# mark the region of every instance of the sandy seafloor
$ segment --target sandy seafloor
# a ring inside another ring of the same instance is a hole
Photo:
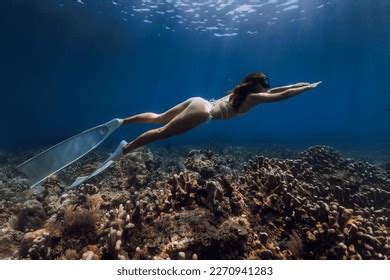
[[[350,150],[342,152],[328,146],[316,146],[301,148],[285,148],[281,146],[179,146],[140,148],[122,158],[105,172],[74,190],[65,189],[77,176],[90,174],[107,155],[107,150],[99,149],[46,180],[41,187],[30,189],[26,180],[14,167],[40,151],[36,150],[0,153],[0,259],[367,259],[390,259],[389,237],[390,165],[389,155],[385,151],[368,153]]]

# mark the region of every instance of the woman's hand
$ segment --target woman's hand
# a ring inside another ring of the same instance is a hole
[[[313,83],[310,84],[305,87],[308,89],[313,89],[319,86],[322,82],[320,80],[319,82]]]

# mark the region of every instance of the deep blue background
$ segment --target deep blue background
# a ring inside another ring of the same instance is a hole
[[[261,29],[261,36],[240,35],[233,37],[219,38],[200,32],[183,30],[178,27],[176,32],[162,32],[159,23],[145,24],[137,16],[125,22],[109,4],[101,15],[93,5],[80,5],[72,0],[63,7],[58,7],[58,1],[39,0],[13,0],[0,3],[0,60],[1,98],[0,123],[3,132],[0,141],[0,148],[36,147],[50,145],[110,119],[145,112],[161,112],[190,97],[219,98],[251,71],[265,71],[274,86],[303,81],[324,81],[320,88],[279,103],[261,105],[243,117],[226,122],[216,121],[161,143],[288,143],[370,145],[382,144],[390,146],[390,84],[390,16],[390,0],[368,1],[344,0],[329,8],[318,9],[304,21],[293,23],[286,21]],[[110,138],[116,141],[125,137],[128,141],[154,125],[134,125],[123,128]]]

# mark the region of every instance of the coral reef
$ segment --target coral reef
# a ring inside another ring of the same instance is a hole
[[[42,206],[42,204],[36,200],[28,200],[22,204],[20,210],[20,211],[17,217],[17,221],[16,228],[22,231],[36,229],[41,227],[45,221],[47,217],[46,218],[46,213]]]
[[[143,148],[122,158],[105,173],[96,177],[76,190],[66,191],[65,186],[70,183],[76,174],[86,174],[95,168],[101,157],[95,154],[84,160],[83,164],[73,165],[46,180],[41,191],[28,190],[27,182],[12,167],[10,162],[3,163],[0,187],[0,258],[29,259],[80,259],[87,260],[110,259],[350,259],[390,259],[389,230],[390,181],[388,164],[377,165],[342,157],[340,153],[328,146],[313,146],[298,154],[284,149],[270,157],[263,155],[246,157],[254,153],[243,148],[220,150],[201,149],[186,151],[184,155],[167,149],[156,152]]]

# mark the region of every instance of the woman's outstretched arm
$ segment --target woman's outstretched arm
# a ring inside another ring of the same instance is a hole
[[[299,82],[301,83],[291,84],[293,85],[288,85],[280,87],[276,87],[269,90],[268,89],[268,93],[272,93],[271,94],[282,92],[288,89],[301,87],[303,86],[307,86],[311,83],[303,82]]]
[[[322,82],[316,82],[318,83],[313,83],[308,85],[295,88],[290,88],[281,92],[277,93],[273,93],[271,94],[267,92],[260,93],[250,94],[250,97],[253,101],[255,104],[266,102],[272,102],[284,100],[297,95],[307,90],[316,88]]]

